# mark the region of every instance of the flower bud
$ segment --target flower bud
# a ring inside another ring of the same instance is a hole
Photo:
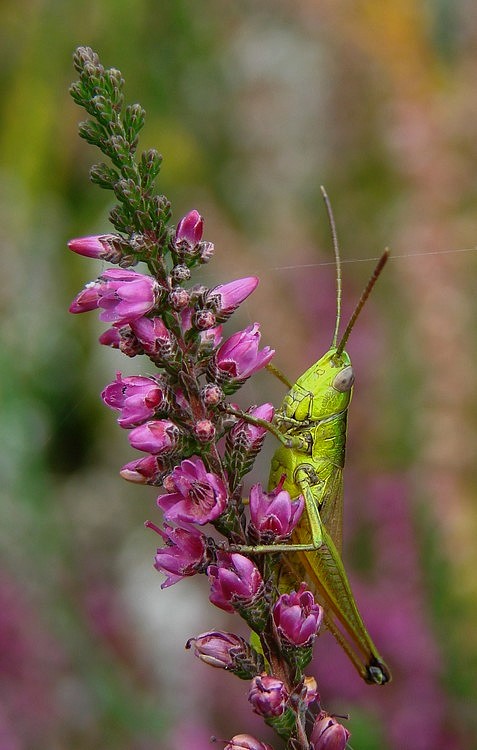
[[[160,485],[164,472],[168,470],[163,457],[156,455],[149,455],[142,458],[129,462],[123,466],[119,473],[122,478],[128,481],[139,484]]]
[[[154,454],[171,453],[178,447],[180,441],[181,433],[180,429],[172,422],[166,419],[160,420],[151,420],[131,430],[128,437],[132,447],[145,452]]]
[[[253,711],[264,718],[268,718],[281,716],[285,711],[289,697],[284,682],[270,675],[262,674],[253,679],[251,689],[249,693],[248,699],[252,706]]]
[[[274,750],[270,745],[259,740],[248,734],[239,734],[241,735],[236,735],[225,745],[224,750]]]
[[[333,717],[322,711],[316,718],[310,737],[311,746],[312,750],[345,750],[347,744],[351,733]]]
[[[105,235],[95,235],[82,237],[73,239],[68,242],[68,248],[78,254],[87,257],[103,260],[114,263],[119,263],[122,254],[116,250],[113,243],[118,238],[110,233]]]
[[[216,317],[212,311],[208,310],[199,310],[193,317],[193,323],[195,327],[199,330],[207,330],[213,328],[216,324]]]
[[[215,248],[213,242],[204,241],[199,244],[199,256],[201,263],[205,264],[209,262],[213,256]]]
[[[186,289],[180,288],[173,289],[169,294],[169,301],[174,310],[178,311],[182,310],[188,306],[190,301],[190,296]]]
[[[174,282],[179,283],[189,280],[191,276],[191,271],[187,266],[179,264],[173,267],[171,271],[171,277]]]
[[[250,679],[263,669],[263,657],[259,654],[241,637],[234,634],[220,631],[210,631],[188,640],[186,648],[194,647],[195,656],[210,666],[230,671],[242,679]]]
[[[206,384],[201,391],[201,397],[204,404],[207,408],[212,408],[216,406],[222,402],[224,398],[224,394],[221,388],[214,384]]]
[[[214,425],[210,420],[206,419],[201,420],[197,421],[194,427],[194,433],[198,440],[202,443],[206,443],[211,442],[214,438],[216,433],[216,429]]]
[[[240,279],[224,284],[220,284],[209,291],[205,298],[205,305],[216,313],[217,322],[225,322],[237,308],[255,289],[258,284],[258,278],[253,276]]]
[[[175,235],[176,243],[184,241],[192,247],[199,243],[202,237],[203,229],[203,219],[197,210],[193,209],[178,222]]]

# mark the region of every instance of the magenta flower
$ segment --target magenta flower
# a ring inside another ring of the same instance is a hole
[[[322,711],[316,718],[310,737],[311,745],[312,750],[344,750],[348,742],[350,736],[350,732],[334,718]]]
[[[259,282],[259,278],[252,276],[235,280],[225,284],[220,284],[209,291],[206,296],[205,301],[205,307],[210,306],[214,311],[219,322],[224,322],[255,289]]]
[[[105,388],[101,395],[104,402],[111,408],[120,411],[121,415],[117,421],[122,428],[130,428],[143,422],[153,417],[159,406],[164,402],[164,392],[155,378],[140,376],[131,376],[123,379],[121,373],[118,371],[116,380]]]
[[[174,423],[166,419],[161,420],[151,420],[131,430],[128,436],[129,441],[132,447],[145,452],[154,454],[171,453],[177,446],[180,439],[180,430]]]
[[[323,611],[320,605],[316,604],[312,593],[306,587],[303,582],[297,592],[293,591],[287,594],[281,594],[273,608],[273,619],[279,635],[288,645],[307,648],[311,646],[316,636],[323,619]]]
[[[239,734],[241,735],[236,735],[225,745],[224,750],[273,750],[273,748],[268,744],[257,739],[251,735],[247,734]]]
[[[264,718],[270,718],[280,716],[284,713],[289,696],[283,681],[270,675],[264,674],[255,677],[252,682],[252,686],[249,694],[248,699],[252,706],[253,711]]]
[[[289,537],[299,521],[304,509],[304,499],[302,495],[292,501],[289,493],[281,489],[281,485],[269,493],[264,492],[260,483],[251,487],[250,496],[250,516],[254,531],[261,542],[268,543],[278,540],[284,540]]]
[[[118,262],[120,258],[119,253],[114,248],[111,242],[116,239],[114,235],[99,235],[87,236],[73,239],[68,242],[68,248],[78,254],[87,257],[106,260],[113,262]]]
[[[230,669],[234,666],[235,658],[238,655],[246,656],[249,650],[249,646],[243,638],[234,634],[220,631],[209,631],[187,641],[187,648],[193,645],[195,654],[200,660],[209,665],[217,668]]]
[[[162,548],[158,548],[155,557],[154,567],[159,571],[166,574],[166,580],[162,583],[161,588],[166,588],[183,579],[203,571],[207,562],[207,556],[206,537],[193,527],[173,527],[165,523],[163,530],[150,521],[146,521],[145,526],[152,529],[161,536],[166,546]]]
[[[247,449],[257,453],[261,448],[267,430],[267,428],[252,424],[240,418],[229,433],[233,444],[238,440],[247,447]],[[266,403],[259,406],[246,410],[249,415],[255,418],[271,422],[274,415],[274,406],[270,403]]]
[[[234,334],[220,346],[216,354],[216,363],[220,380],[242,382],[270,362],[275,352],[267,346],[259,352],[260,335],[258,322]]]
[[[98,280],[87,285],[83,291],[79,293],[70,306],[70,312],[75,313],[85,312],[99,307],[104,309],[100,315],[100,320],[116,323],[128,323],[146,314],[155,306],[159,288],[157,282],[151,277],[128,270],[118,268],[105,271]]]
[[[203,232],[203,219],[197,210],[194,209],[184,216],[179,222],[176,229],[175,237],[176,241],[186,241],[190,246],[194,246],[200,242]]]
[[[147,455],[145,457],[129,462],[122,467],[120,471],[120,476],[126,480],[134,483],[154,485],[159,483],[162,476],[165,470],[165,466],[160,456],[156,455]]]
[[[141,317],[131,322],[131,328],[137,338],[141,344],[145,353],[153,357],[162,354],[165,348],[169,348],[172,342],[172,338],[171,334],[160,317],[149,318],[145,317]]]
[[[263,581],[258,569],[250,559],[237,553],[218,552],[217,564],[208,566],[207,573],[211,586],[209,599],[216,606],[228,612],[234,612],[236,607],[248,606],[255,602],[263,593]]]
[[[179,523],[195,523],[202,525],[218,518],[226,508],[228,498],[226,486],[221,478],[214,474],[207,471],[202,460],[198,456],[194,456],[181,462],[167,479],[166,488],[174,491],[157,497],[157,505],[164,510],[165,519]]]

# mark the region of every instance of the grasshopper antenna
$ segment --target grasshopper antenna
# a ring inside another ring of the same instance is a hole
[[[336,356],[339,357],[344,349],[352,329],[362,309],[372,290],[390,255],[390,250],[386,248],[379,260],[358,302],[339,343],[336,350]]]
[[[330,201],[324,186],[320,186],[320,187],[327,211],[330,227],[335,258],[336,274],[336,291],[337,295],[336,318],[334,333],[332,343],[332,347],[336,347],[340,324],[341,316],[342,281],[341,276],[341,260],[336,228],[335,222]]]

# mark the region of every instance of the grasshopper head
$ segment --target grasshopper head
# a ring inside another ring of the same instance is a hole
[[[305,372],[297,381],[290,392],[286,410],[289,417],[301,421],[316,421],[328,418],[346,410],[351,398],[354,376],[349,355],[344,351],[337,353],[336,347],[332,347],[329,351]]]

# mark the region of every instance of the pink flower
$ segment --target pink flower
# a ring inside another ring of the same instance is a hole
[[[192,210],[181,219],[177,225],[175,237],[176,241],[186,241],[191,247],[196,245],[201,241],[203,230],[203,219],[197,210]]]
[[[220,379],[230,382],[236,381],[243,381],[270,362],[275,352],[267,346],[259,352],[260,335],[258,322],[234,334],[221,345],[216,354],[216,364]]]
[[[87,236],[73,239],[68,242],[69,249],[80,255],[93,258],[106,260],[112,262],[118,262],[120,258],[120,254],[116,251],[111,243],[117,238],[114,235],[108,234],[106,235],[99,235]]]
[[[205,306],[210,307],[215,312],[217,321],[224,322],[255,289],[259,282],[257,277],[251,276],[229,282],[225,284],[221,284],[210,290],[205,297]]]
[[[350,732],[334,718],[322,711],[316,718],[310,737],[311,745],[312,750],[344,750],[348,742],[350,736]]]
[[[217,668],[230,669],[234,666],[236,656],[246,658],[249,650],[249,646],[243,638],[234,634],[220,631],[209,631],[187,641],[187,649],[193,645],[196,656],[205,663]]]
[[[252,424],[240,418],[230,432],[230,437],[233,443],[237,441],[246,446],[248,450],[258,452],[261,448],[265,436],[267,432],[267,428]],[[274,406],[270,403],[266,403],[259,406],[248,409],[247,413],[252,417],[270,422],[272,421],[274,414]]]
[[[193,527],[173,527],[165,523],[162,530],[150,521],[146,521],[145,526],[152,529],[161,536],[166,545],[162,548],[158,548],[156,553],[154,566],[158,571],[166,574],[166,580],[162,583],[161,588],[165,588],[181,580],[204,570],[207,561],[206,544],[206,537]]]
[[[107,322],[120,323],[128,323],[148,313],[156,305],[156,298],[159,292],[159,286],[153,278],[136,272],[117,268],[105,271],[98,280],[87,285],[83,291],[78,294],[69,308],[71,313],[79,313],[91,310],[99,307],[104,309],[100,315],[100,319]]]
[[[252,686],[249,694],[248,699],[252,706],[253,711],[264,718],[268,718],[280,716],[283,714],[286,708],[289,695],[283,681],[270,675],[263,674],[255,677],[252,682]]]
[[[143,422],[153,417],[159,406],[164,402],[164,391],[154,378],[139,376],[131,376],[123,379],[121,373],[118,371],[116,381],[107,386],[101,394],[103,401],[111,408],[120,411],[121,415],[118,419],[119,425],[124,428],[130,428]]]
[[[126,480],[134,483],[155,485],[159,483],[166,469],[162,459],[157,455],[148,455],[143,458],[137,459],[124,465],[120,471],[120,476]]]
[[[274,541],[288,539],[301,517],[304,507],[304,499],[302,495],[292,501],[289,493],[281,488],[280,484],[273,492],[265,493],[259,483],[250,488],[250,514],[252,524],[259,540],[264,543],[270,543]]]
[[[213,473],[207,471],[202,460],[198,456],[194,456],[181,462],[180,466],[176,467],[168,478],[167,487],[175,491],[157,497],[157,505],[164,510],[166,519],[179,523],[195,523],[203,525],[218,518],[224,512],[228,500],[226,487],[222,479]]]
[[[298,591],[287,594],[281,594],[273,608],[273,619],[280,637],[290,645],[300,647],[311,647],[323,619],[323,610],[314,600],[313,594],[307,588],[303,582]]]
[[[180,430],[174,423],[166,419],[161,420],[151,420],[131,430],[128,437],[130,443],[132,447],[145,452],[155,454],[172,452],[177,447],[180,437]]]
[[[131,328],[134,333],[141,344],[146,354],[154,357],[162,354],[164,350],[170,348],[172,340],[171,334],[160,317],[149,318],[145,317],[141,317],[131,322]]]
[[[263,742],[248,734],[239,734],[241,735],[236,735],[225,745],[224,750],[274,750],[269,744]]]
[[[218,552],[217,564],[209,566],[207,573],[211,586],[209,600],[218,607],[228,612],[234,612],[237,606],[247,606],[255,602],[257,598],[262,596],[263,590],[263,581],[258,569],[250,559],[237,553]]]

